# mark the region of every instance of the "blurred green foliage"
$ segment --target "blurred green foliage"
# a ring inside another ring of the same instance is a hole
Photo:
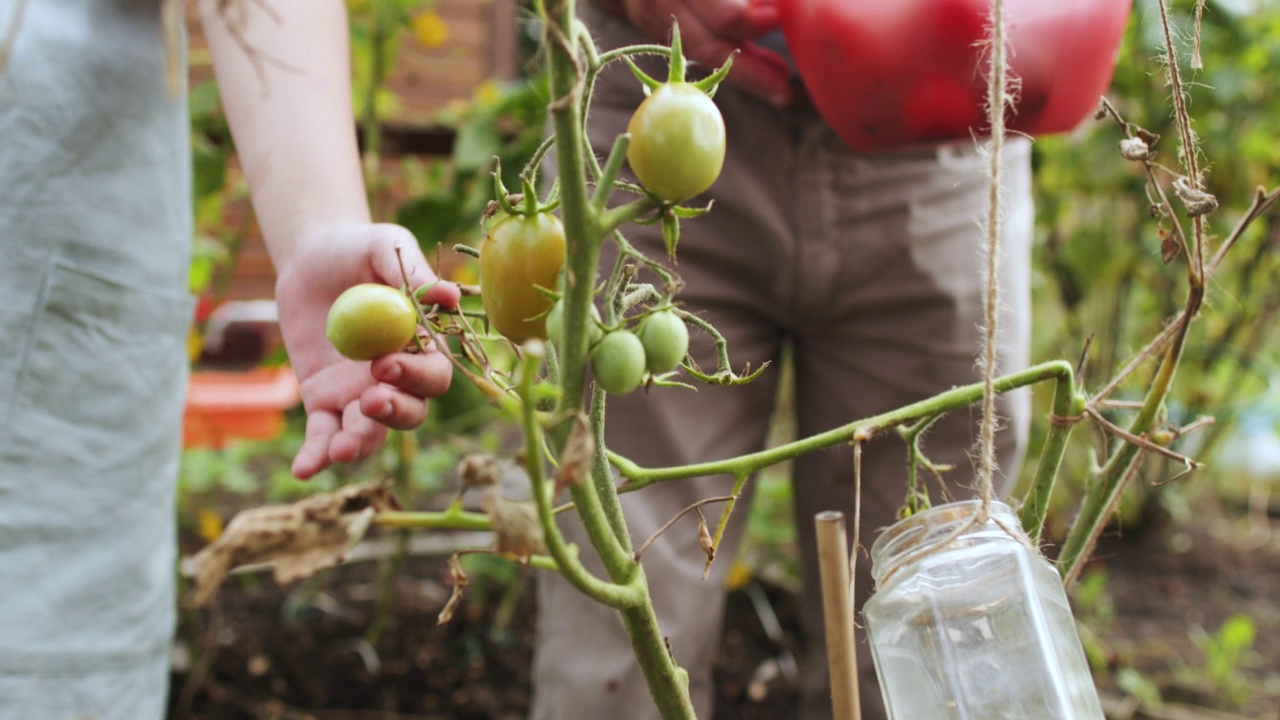
[[[1181,259],[1163,263],[1160,246],[1170,227],[1151,213],[1141,164],[1121,159],[1117,143],[1125,136],[1113,120],[1086,121],[1074,134],[1037,139],[1034,152],[1037,213],[1034,358],[1078,358],[1088,347],[1083,377],[1086,390],[1097,391],[1182,308],[1187,293],[1186,266]],[[1280,178],[1280,103],[1268,70],[1280,59],[1280,8],[1268,1],[1250,8],[1210,0],[1206,5],[1202,31],[1203,70],[1190,68],[1195,29],[1189,8],[1175,7],[1173,21],[1180,66],[1188,83],[1188,106],[1201,146],[1206,185],[1221,205],[1209,218],[1210,257],[1250,205],[1258,186],[1272,187]],[[1166,409],[1167,429],[1174,431],[1203,415],[1214,415],[1216,423],[1174,442],[1173,449],[1206,460],[1243,415],[1266,410],[1258,401],[1278,372],[1275,313],[1280,306],[1280,287],[1271,281],[1280,269],[1280,230],[1273,215],[1260,218],[1238,241],[1209,283],[1206,305],[1195,323]],[[1160,136],[1154,148],[1164,166],[1178,168],[1178,148],[1170,92],[1164,76],[1164,36],[1155,0],[1137,0],[1108,97],[1125,120]],[[1099,443],[1096,433],[1076,433],[1059,486],[1063,511],[1078,494],[1087,470],[1087,446]],[[1137,400],[1156,363],[1150,362],[1113,396],[1116,400]],[[1180,469],[1160,458],[1148,462],[1146,480],[1166,480]],[[1127,505],[1130,520],[1142,509],[1143,483],[1137,482]],[[1033,434],[1032,459],[1045,429],[1042,422]],[[1129,412],[1118,409],[1108,417],[1123,426]],[[1205,476],[1198,473],[1185,482],[1199,483]]]

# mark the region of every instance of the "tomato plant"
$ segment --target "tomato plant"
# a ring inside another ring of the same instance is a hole
[[[687,325],[671,310],[661,310],[654,313],[644,320],[637,333],[644,349],[647,369],[652,373],[662,373],[671,371],[677,368],[688,352],[689,336]]]
[[[606,334],[592,350],[591,365],[595,380],[606,392],[618,395],[625,395],[635,390],[642,382],[646,366],[645,351],[640,339],[632,332],[625,330],[617,330]]]
[[[417,327],[418,315],[412,302],[402,291],[376,283],[362,283],[349,288],[340,295],[331,306],[327,318],[326,333],[331,344],[345,357],[356,360],[369,360],[402,350],[412,339]]]
[[[543,291],[555,287],[566,256],[566,243],[564,229],[559,219],[550,213],[540,212],[529,215],[518,214],[505,217],[493,225],[480,246],[479,277],[482,290],[482,303],[491,326],[513,342],[520,343],[532,338],[547,338],[545,315],[554,303]]]
[[[725,157],[726,135],[722,115],[712,99],[698,87],[684,82],[668,82],[657,87],[639,106],[630,119],[627,130],[631,137],[627,158],[632,170],[645,188],[658,198],[670,202],[679,202],[693,197],[709,189],[720,174]]]

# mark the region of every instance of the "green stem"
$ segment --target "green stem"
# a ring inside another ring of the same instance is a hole
[[[650,199],[646,197],[604,211],[600,217],[599,227],[606,233],[616,230],[628,223],[634,221],[657,208],[656,204]]]
[[[589,420],[595,438],[595,449],[591,475],[602,510],[623,552],[629,555],[633,554],[632,544],[607,456],[604,436],[605,428],[605,392],[598,387],[593,390],[592,405]]]
[[[369,186],[368,197],[371,208],[376,211],[381,148],[382,144],[382,128],[377,110],[377,97],[386,76],[385,47],[390,39],[385,20],[387,9],[382,2],[372,4],[371,8],[370,37],[371,56],[369,82],[366,90],[364,111],[360,120],[365,142],[364,164],[365,178]]]
[[[444,529],[482,531],[489,531],[493,529],[489,518],[486,514],[464,511],[456,505],[442,512],[383,512],[376,515],[373,520],[374,524],[385,527],[424,529]]]
[[[579,44],[590,45],[589,38],[578,33],[574,0],[549,0],[545,3],[544,42],[548,58],[558,177],[561,189],[561,217],[565,228],[568,254],[564,280],[564,337],[554,339],[559,345],[561,393],[557,410],[562,414],[580,412],[586,396],[587,331],[604,234],[598,213],[593,210],[587,190],[587,161],[595,165],[594,154],[589,154],[583,124],[591,84],[600,64],[593,47],[588,48],[585,72],[577,55]],[[547,545],[568,580],[592,598],[621,610],[622,620],[655,703],[663,720],[695,720],[686,673],[673,662],[657,620],[642,567],[624,549],[625,526],[621,522],[620,509],[615,511],[612,482],[606,490],[593,464],[593,482],[571,484],[570,491],[586,532],[614,583],[603,582],[586,572],[574,557],[570,556],[553,517],[548,489],[542,475],[540,431],[529,395],[536,360],[528,352],[522,382],[526,397],[522,414],[528,467],[541,522],[545,530]],[[556,447],[563,448],[568,434],[568,423],[557,429]]]
[[[1088,489],[1080,511],[1070,528],[1057,562],[1063,578],[1068,583],[1077,576],[1082,562],[1088,558],[1094,544],[1109,518],[1109,509],[1114,507],[1114,500],[1123,491],[1126,479],[1132,476],[1131,470],[1141,457],[1139,445],[1125,442],[1120,444],[1104,464],[1100,480]],[[1143,405],[1129,427],[1130,434],[1141,436],[1150,430],[1170,390],[1186,341],[1191,320],[1198,310],[1203,298],[1203,288],[1193,285],[1188,299],[1187,308],[1176,334],[1163,357],[1155,378],[1144,399]]]
[[[526,468],[531,484],[531,491],[544,533],[544,539],[548,552],[555,560],[563,576],[584,594],[596,601],[614,608],[632,608],[649,601],[643,588],[633,582],[619,583],[602,581],[591,574],[570,549],[555,521],[551,503],[551,490],[546,480],[543,463],[543,438],[532,398],[534,377],[541,362],[541,355],[527,345],[521,373],[520,390],[522,398],[521,420],[525,443]],[[619,567],[618,555],[622,552],[603,516],[591,485],[577,483],[571,490],[588,535],[611,571]],[[638,567],[628,556],[623,555],[626,564]],[[625,579],[632,580],[639,574],[633,572]]]
[[[562,389],[559,409],[573,411],[584,406],[587,351],[587,333],[573,331],[587,326],[603,235],[600,231],[588,198],[583,141],[583,114],[580,75],[582,71],[575,53],[576,44],[573,39],[575,4],[573,0],[549,2],[544,43],[548,56],[558,178],[561,189],[561,218],[565,228],[568,258],[565,277],[564,316],[565,337],[559,339]]]
[[[828,431],[769,449],[728,459],[666,468],[645,468],[626,458],[614,453],[609,454],[610,461],[629,481],[619,488],[619,492],[629,492],[663,481],[724,474],[736,476],[751,473],[814,451],[849,442],[856,434],[877,432],[919,419],[966,407],[981,399],[983,391],[983,382],[958,387],[935,396],[889,412],[852,422]],[[1036,365],[995,379],[995,391],[1001,393],[1051,379],[1074,384],[1073,368],[1067,361],[1057,360]]]
[[[1060,382],[1055,389],[1050,425],[1035,476],[1019,510],[1021,524],[1035,545],[1039,544],[1046,517],[1049,503],[1071,433],[1084,411],[1085,399],[1077,390],[1073,382]]]
[[[612,192],[614,183],[618,176],[625,161],[631,138],[629,134],[623,133],[617,137],[599,177],[597,179],[597,185],[591,202],[595,212],[600,213],[604,211]],[[603,231],[607,234],[609,227]]]
[[[725,530],[748,479],[749,475],[743,474],[735,477],[730,497],[725,503],[712,538],[712,547],[718,550],[721,544]],[[708,557],[704,569],[703,579],[705,582],[713,561],[713,557]]]
[[[660,628],[650,597],[644,570],[640,568],[633,583],[643,590],[644,600],[643,605],[621,611],[623,623],[632,643],[633,651],[638,661],[660,715],[665,720],[697,720],[689,694],[688,673],[677,664],[668,649],[667,640]]]

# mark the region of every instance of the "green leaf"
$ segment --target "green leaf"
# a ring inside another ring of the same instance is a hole
[[[1223,625],[1219,631],[1220,642],[1223,648],[1235,651],[1246,649],[1252,647],[1256,639],[1256,624],[1250,616],[1242,614],[1238,614],[1229,618]]]
[[[456,168],[460,171],[478,172],[487,167],[499,150],[501,143],[501,138],[495,117],[489,116],[475,119],[462,125],[458,130],[453,151],[453,158]]]
[[[202,135],[192,135],[192,155],[193,201],[198,202],[205,197],[221,191],[225,183],[227,160],[227,154],[225,150],[216,146]]]

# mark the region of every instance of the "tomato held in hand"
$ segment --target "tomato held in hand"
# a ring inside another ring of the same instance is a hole
[[[418,315],[412,302],[402,291],[376,283],[363,283],[349,288],[340,295],[331,306],[327,317],[326,334],[331,344],[345,357],[356,360],[370,360],[402,350],[413,339],[417,326]]]
[[[515,215],[504,218],[493,225],[480,246],[479,276],[482,304],[491,326],[513,342],[520,343],[533,338],[546,339],[545,316],[553,301],[538,288],[554,289],[566,257],[566,241],[563,227],[559,219],[549,213],[538,213],[531,216]]]
[[[608,393],[619,395],[625,395],[637,389],[643,380],[646,364],[644,347],[636,335],[626,330],[617,330],[606,334],[592,350],[591,365],[595,382]]]
[[[779,19],[788,44],[807,89],[822,117],[851,147],[864,153],[939,141],[964,140],[988,130],[985,109],[989,54],[987,36],[992,0],[903,0],[888,3],[869,0],[777,0]],[[1070,130],[1094,111],[1111,80],[1132,0],[1005,0],[1009,69],[1020,85],[1006,118],[1010,129],[1036,135]]]
[[[644,100],[631,117],[627,130],[631,137],[627,158],[632,170],[642,185],[657,197],[668,202],[681,202],[708,190],[719,176],[725,159],[726,136],[723,118],[717,106],[705,92],[686,82],[670,82],[661,85]]]
[[[644,320],[637,333],[644,349],[647,369],[652,373],[662,373],[674,370],[687,355],[689,343],[689,335],[687,325],[671,310],[661,310],[652,314]]]

